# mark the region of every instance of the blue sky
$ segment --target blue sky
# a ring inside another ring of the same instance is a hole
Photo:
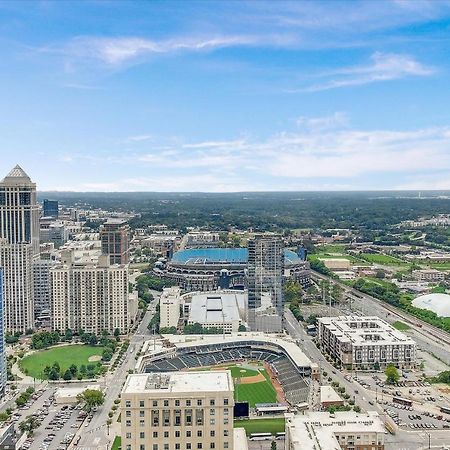
[[[66,1],[0,2],[0,168],[5,174],[18,162],[44,190],[113,191],[215,191],[286,190],[426,189],[450,189],[450,2],[413,0],[351,2],[171,1],[134,2],[106,1]]]

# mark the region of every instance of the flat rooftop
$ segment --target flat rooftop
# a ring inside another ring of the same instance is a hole
[[[335,317],[323,317],[318,319],[319,325],[322,324],[342,342],[347,342],[353,345],[358,345],[369,344],[374,345],[399,344],[415,344],[414,340],[410,338],[400,331],[394,328],[386,322],[378,317],[374,316],[339,316]]]
[[[336,412],[333,416],[327,412],[309,412],[303,415],[286,415],[286,427],[289,431],[291,438],[291,449],[296,450],[311,450],[315,449],[342,450],[336,435],[340,433],[380,433],[384,441],[384,427],[377,412],[370,411],[366,413],[344,412]]]
[[[334,387],[327,385],[325,385],[320,387],[320,402],[322,403],[335,402],[341,402],[343,401],[341,397],[339,395],[333,388]]]
[[[122,393],[136,394],[143,393],[161,393],[162,396],[166,393],[227,392],[232,392],[234,388],[230,371],[199,371],[195,372],[152,373],[140,374],[133,374],[129,375],[123,388]]]
[[[197,322],[202,324],[213,323],[239,322],[240,318],[240,310],[244,310],[245,304],[245,300],[247,296],[244,292],[218,292],[212,293],[199,293],[192,296],[190,312],[189,317],[189,321],[194,323]]]

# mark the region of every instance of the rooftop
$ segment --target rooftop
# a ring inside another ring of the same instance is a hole
[[[338,316],[336,317],[323,317],[318,319],[319,323],[324,325],[331,332],[338,337],[341,342],[348,342],[354,345],[368,344],[375,345],[385,345],[386,342],[393,343],[413,344],[415,343],[412,339],[393,327],[383,320],[376,316]]]
[[[343,401],[341,397],[339,395],[333,388],[334,387],[327,385],[325,385],[320,387],[320,402],[322,403],[335,402],[341,402]]]
[[[207,371],[185,372],[132,374],[128,376],[122,391],[122,393],[153,393],[162,392],[179,393],[212,392],[227,392],[235,390],[234,389],[231,373],[225,370],[223,371],[215,371],[211,372]]]
[[[31,179],[30,178],[24,170],[18,165],[16,165],[4,178],[2,182],[5,183],[14,183],[12,184],[19,183],[32,183]]]
[[[309,412],[303,415],[286,415],[287,420],[286,425],[287,431],[290,435],[290,448],[295,450],[299,449],[306,450],[320,449],[333,450],[342,450],[336,435],[340,433],[379,433],[384,443],[384,428],[378,414],[374,411],[370,411],[366,413],[344,412],[336,412],[334,415],[327,412]]]

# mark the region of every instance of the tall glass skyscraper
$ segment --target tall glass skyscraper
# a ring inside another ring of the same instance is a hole
[[[43,204],[43,217],[51,217],[55,219],[58,219],[59,213],[59,204],[58,200],[54,200],[44,199]]]
[[[36,186],[20,166],[16,166],[11,171],[0,183],[0,265],[3,269],[4,281],[5,329],[12,332],[23,332],[34,327],[33,301],[33,284],[32,263],[39,255],[39,210],[36,198]]]
[[[251,329],[255,330],[258,328],[256,321],[257,309],[262,306],[262,299],[263,295],[269,295],[273,307],[277,315],[283,317],[283,292],[282,288],[283,284],[284,260],[284,246],[281,237],[277,235],[266,234],[257,236],[255,238],[248,241],[248,271],[247,275],[248,295],[248,323]]]

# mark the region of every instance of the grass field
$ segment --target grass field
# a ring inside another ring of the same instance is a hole
[[[251,434],[251,433],[268,432],[275,434],[278,432],[285,432],[285,418],[270,418],[268,419],[239,420],[234,421],[234,427],[237,428],[241,427],[245,428],[247,436]]]
[[[39,351],[23,358],[19,364],[22,371],[27,373],[29,376],[41,379],[45,379],[45,375],[43,373],[45,366],[50,366],[54,364],[54,362],[58,362],[61,368],[61,372],[64,373],[73,363],[79,368],[82,364],[86,365],[91,364],[96,365],[96,362],[89,362],[89,358],[92,356],[101,356],[104,348],[102,347],[95,347],[84,345],[69,345],[67,346],[61,346]]]
[[[397,321],[392,324],[392,326],[396,329],[401,331],[405,331],[410,329],[411,327],[407,324],[403,322],[399,321]]]
[[[248,401],[251,408],[254,407],[256,403],[273,403],[277,402],[276,392],[270,380],[270,376],[262,366],[253,368],[246,367],[235,365],[231,365],[227,366],[222,366],[219,368],[230,370],[234,380],[235,378],[235,400],[240,401]],[[257,376],[260,372],[266,380],[264,381],[246,384],[241,384],[236,381],[237,378],[243,378]],[[210,370],[214,368],[203,368],[202,370]]]
[[[117,436],[116,436],[114,440],[113,444],[111,448],[111,450],[119,450],[119,449],[121,446],[121,437]]]
[[[378,254],[367,253],[363,253],[359,256],[363,259],[369,262],[383,265],[394,266],[404,266],[409,264],[399,259],[388,255]]]

